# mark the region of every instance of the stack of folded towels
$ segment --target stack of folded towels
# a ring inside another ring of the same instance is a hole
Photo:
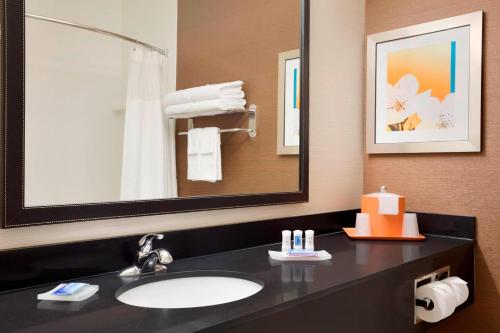
[[[209,85],[181,90],[167,94],[164,99],[165,110],[166,116],[179,116],[186,117],[221,114],[227,111],[231,111],[244,110],[246,104],[245,95],[242,89],[243,81],[234,81],[225,83]]]
[[[242,89],[243,81],[234,81],[225,83],[209,85],[182,90],[167,94],[164,98],[165,111],[166,117],[185,118],[189,118],[199,116],[207,116],[221,114],[232,111],[241,111],[245,110],[246,100],[244,99],[245,95]],[[188,180],[214,182],[222,180],[221,163],[221,144],[219,128],[211,127],[207,128],[195,128],[188,131]]]
[[[205,128],[197,128],[191,129],[188,133],[188,169],[187,176],[188,180],[197,181],[215,182],[222,179],[221,164],[221,158],[220,135],[219,128],[211,127]]]

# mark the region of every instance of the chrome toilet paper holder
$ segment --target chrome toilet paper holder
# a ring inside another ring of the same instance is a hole
[[[430,299],[424,298],[426,299],[416,299],[415,301],[415,305],[418,306],[425,308],[427,310],[432,310],[434,307],[434,302]]]
[[[419,287],[429,283],[442,280],[448,278],[450,275],[450,265],[443,267],[432,272],[419,277],[419,278],[415,279],[414,288],[414,295],[416,295],[416,289]],[[428,299],[419,299],[415,298],[415,308],[418,306],[423,307],[427,310],[431,310],[434,308],[434,304],[432,300]],[[421,321],[417,316],[415,309],[414,322],[416,324]]]

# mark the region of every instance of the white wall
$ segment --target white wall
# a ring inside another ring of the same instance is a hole
[[[135,38],[169,50],[168,63],[168,76],[167,91],[176,91],[177,49],[177,0],[121,0],[123,3],[123,19],[124,23],[122,32],[128,36],[132,36]]]
[[[107,238],[125,235],[227,224],[256,220],[317,213],[348,209],[358,208],[362,186],[362,136],[364,27],[364,0],[312,0],[311,5],[310,127],[310,203],[235,209],[122,219],[42,226],[14,229],[0,230],[0,249],[16,248],[43,244],[68,242],[89,239]]]
[[[47,22],[26,18],[26,25],[26,161],[25,202],[27,206],[108,201],[114,198],[119,199],[121,159],[121,145],[123,134],[123,116],[112,110],[119,109],[123,104],[122,81],[126,80],[122,73],[122,54],[123,42],[91,32]],[[90,25],[113,31],[120,31],[122,26],[121,0],[104,1],[94,0],[81,1],[71,0],[26,0],[26,12]]]
[[[26,22],[26,179],[25,205],[30,206],[119,201],[121,172],[125,98],[130,51],[134,44],[92,32],[28,18]],[[26,0],[26,12],[71,21],[120,33],[171,50],[169,60],[169,90],[175,90],[176,76],[177,0],[85,0]]]

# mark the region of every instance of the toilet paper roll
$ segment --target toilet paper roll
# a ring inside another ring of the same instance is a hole
[[[469,289],[467,285],[467,282],[458,277],[450,277],[440,281],[448,285],[453,291],[457,302],[457,306],[458,306],[464,303],[467,299],[469,295]]]
[[[449,316],[454,312],[457,305],[456,297],[451,287],[447,284],[440,281],[436,281],[417,288],[415,297],[418,299],[425,300],[429,299],[434,303],[434,307],[430,310],[425,309],[424,307],[418,306],[416,308],[416,313],[418,317],[424,321],[434,323],[439,321]]]

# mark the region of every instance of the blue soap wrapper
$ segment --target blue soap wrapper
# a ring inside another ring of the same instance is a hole
[[[52,292],[52,295],[63,296],[68,296],[73,295],[79,292],[80,290],[89,285],[86,283],[65,283],[67,284],[63,284],[59,285],[57,289]]]

